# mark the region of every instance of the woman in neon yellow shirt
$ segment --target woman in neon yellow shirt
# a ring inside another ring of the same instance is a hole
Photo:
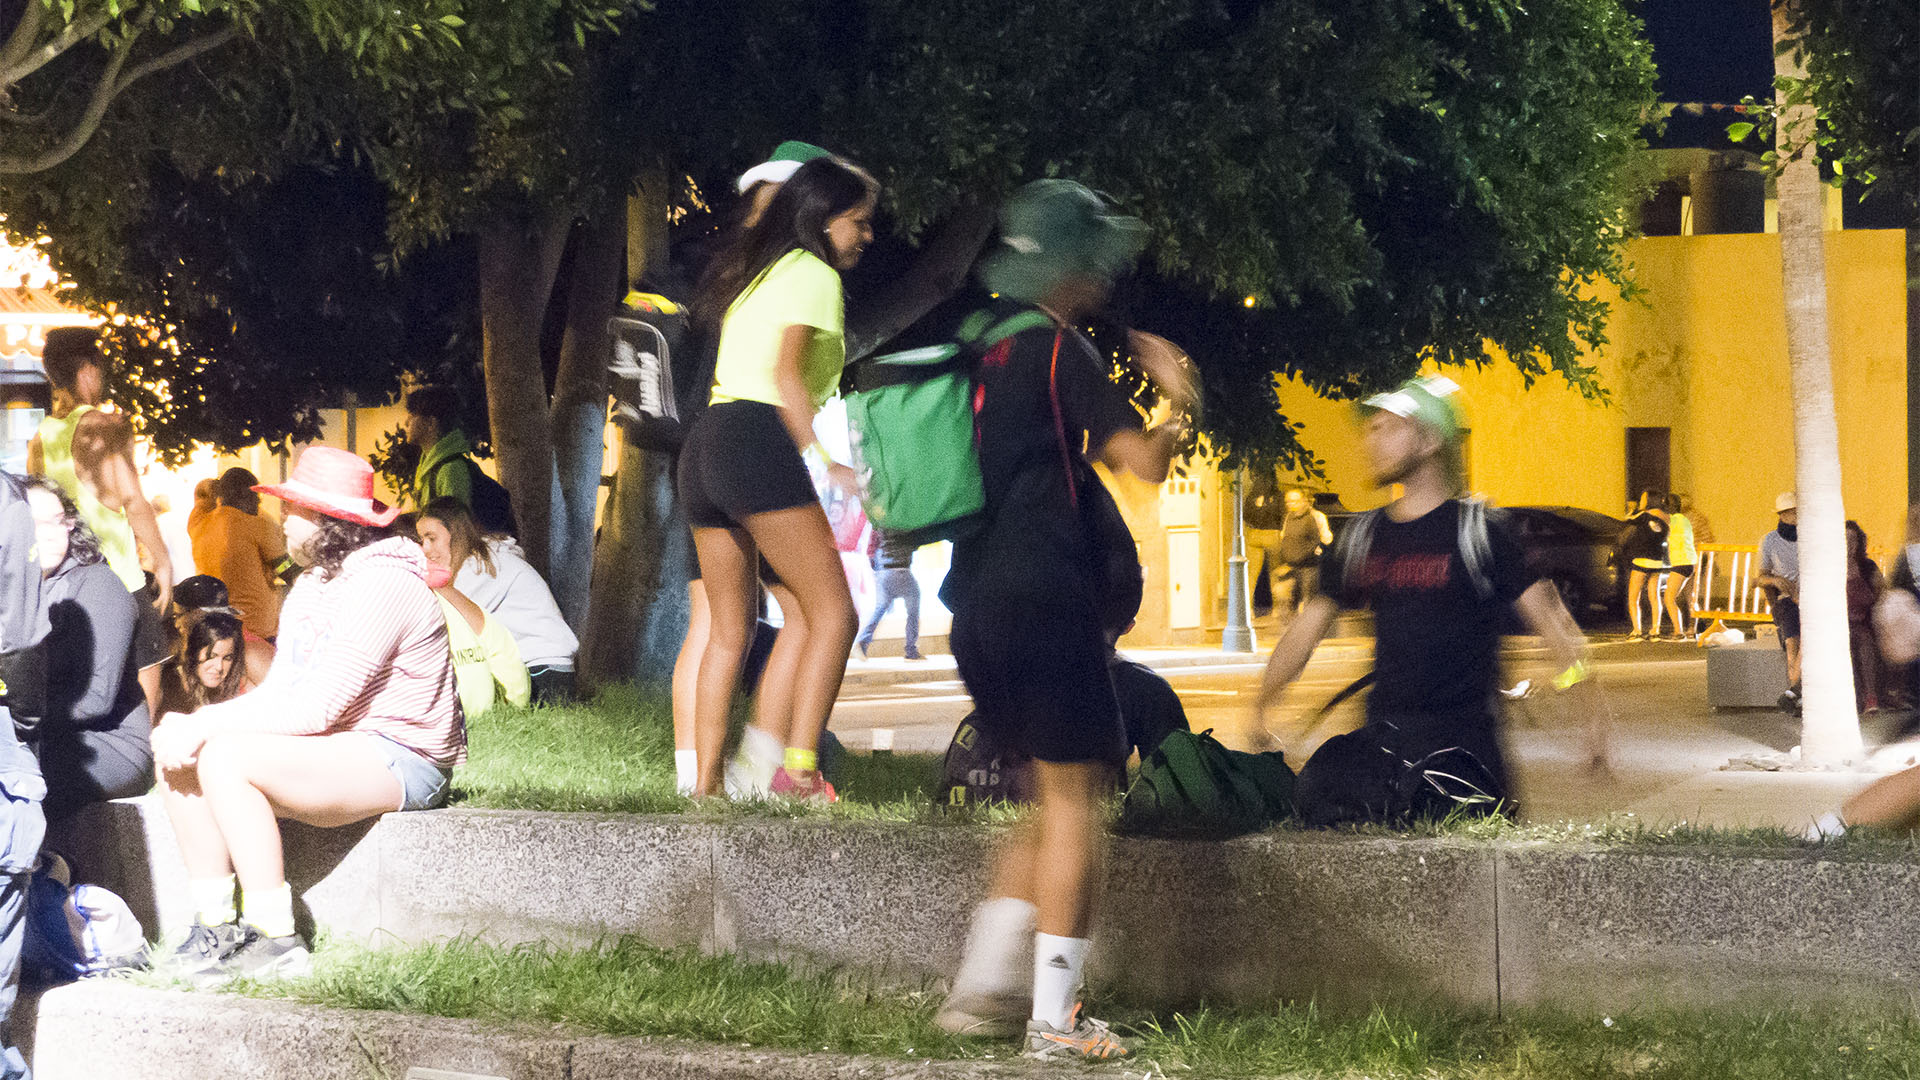
[[[817,744],[840,684],[858,622],[829,525],[816,495],[801,448],[824,459],[832,484],[850,492],[858,488],[852,469],[828,459],[813,437],[813,417],[837,384],[845,358],[841,272],[856,265],[871,237],[878,186],[866,172],[830,154],[806,161],[780,189],[762,216],[716,259],[694,305],[696,317],[720,326],[712,405],[696,420],[682,448],[678,469],[680,498],[693,535],[711,612],[710,640],[700,663],[695,715],[698,770],[695,797],[721,793],[727,717],[756,616],[758,558],[764,557],[796,599],[797,617],[782,634],[799,627],[806,637],[786,730],[784,763],[768,783],[774,793],[832,800],[834,792],[817,773]]]

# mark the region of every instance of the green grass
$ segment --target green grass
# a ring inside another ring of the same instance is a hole
[[[1110,1007],[1100,1013],[1143,1041],[1138,1066],[1154,1075],[1364,1077],[1370,1080],[1616,1080],[1874,1080],[1920,1076],[1920,1020],[1895,1012],[1686,1011],[1651,1009],[1616,1016],[1532,1011],[1502,1019],[1380,1007],[1365,1015],[1337,1015],[1306,1005],[1256,1010],[1205,1009],[1179,1014]],[[904,1058],[1007,1057],[1012,1044],[956,1041],[931,1025],[939,997],[929,989],[885,987],[843,972],[797,972],[781,965],[663,950],[628,939],[585,950],[494,946],[465,939],[438,946],[375,950],[328,944],[318,952],[312,979],[242,987],[243,992],[327,1005],[489,1020],[556,1022],[606,1034],[673,1037],[807,1051],[857,1052]]]
[[[937,806],[934,799],[941,764],[937,754],[846,754],[838,781],[842,803],[824,808],[778,800],[695,804],[674,792],[670,708],[666,694],[620,686],[587,703],[546,709],[496,709],[469,724],[469,760],[454,772],[454,804],[477,808],[626,813],[689,813],[704,818],[777,817],[915,824],[1004,824],[1021,817],[1018,808],[956,809]],[[1499,818],[1422,823],[1401,831],[1365,826],[1344,831],[1361,836],[1415,836],[1471,842],[1535,843],[1614,848],[1693,850],[1704,848],[1756,856],[1880,860],[1920,858],[1920,840],[1914,833],[1851,829],[1843,838],[1811,843],[1778,828],[1726,829],[1683,824],[1656,826],[1625,813],[1601,822],[1514,822]]]
[[[622,813],[691,813],[706,817],[818,817],[831,819],[944,824],[1009,821],[1019,813],[1005,808],[952,810],[934,805],[941,764],[938,755],[916,754],[877,755],[847,753],[837,783],[842,802],[825,808],[779,800],[696,803],[675,793],[670,702],[664,693],[621,687],[604,692],[591,703],[540,709],[495,709],[468,723],[469,758],[453,776],[453,804],[473,808]]]

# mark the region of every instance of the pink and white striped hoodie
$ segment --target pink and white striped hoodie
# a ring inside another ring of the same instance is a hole
[[[283,606],[274,662],[264,682],[249,694],[201,709],[200,714],[232,728],[293,735],[313,735],[353,731],[377,733],[408,747],[441,767],[450,767],[465,759],[466,737],[444,617],[426,579],[430,565],[414,542],[394,536],[349,554],[332,578],[310,570],[296,581]]]

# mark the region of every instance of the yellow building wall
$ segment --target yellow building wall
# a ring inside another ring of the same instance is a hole
[[[1464,388],[1470,438],[1468,464],[1471,486],[1502,504],[1575,505],[1619,516],[1625,506],[1627,427],[1669,427],[1673,489],[1690,494],[1722,542],[1752,543],[1772,526],[1774,495],[1793,488],[1794,450],[1777,234],[1639,238],[1625,252],[1642,299],[1614,304],[1607,345],[1591,358],[1611,396],[1604,404],[1587,401],[1554,376],[1525,389],[1517,371],[1503,363],[1475,371],[1448,371]],[[1907,489],[1906,302],[1903,234],[1892,229],[1826,232],[1832,358],[1846,506],[1879,548],[1891,545],[1902,533]],[[1351,404],[1323,400],[1296,382],[1281,387],[1283,411],[1306,426],[1300,436],[1325,462],[1326,478],[1313,486],[1336,492],[1355,510],[1384,502],[1367,474]]]

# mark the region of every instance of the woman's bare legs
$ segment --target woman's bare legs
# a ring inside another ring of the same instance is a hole
[[[689,624],[672,674],[672,718],[676,759],[683,753],[695,753],[695,716],[700,665],[710,636],[711,617],[703,580],[695,579],[688,584]],[[684,786],[691,787],[691,777],[676,779]]]
[[[815,752],[841,685],[858,622],[834,539],[823,509],[817,503],[754,515],[746,521],[747,530],[793,599],[806,631],[793,681],[791,719],[785,743],[791,749]]]
[[[1684,576],[1677,573],[1669,573],[1664,593],[1664,605],[1677,634],[1684,636],[1692,632],[1690,613],[1688,618],[1683,619],[1681,612],[1682,605],[1692,581],[1691,575]]]
[[[1920,766],[1884,777],[1857,794],[1842,806],[1842,816],[1847,826],[1875,826],[1893,828],[1909,826],[1920,816]]]
[[[1644,635],[1644,625],[1640,607],[1642,596],[1647,590],[1648,572],[1637,567],[1630,570],[1627,594],[1629,600],[1631,631],[1634,636]]]
[[[757,559],[752,538],[742,529],[709,527],[694,529],[694,539],[702,569],[709,616],[709,637],[699,665],[693,713],[699,775],[692,794],[696,797],[714,796],[723,792],[724,763],[722,758],[734,692],[751,638],[757,597]]]
[[[795,594],[783,584],[770,584],[768,588],[781,612],[783,621],[759,681],[756,698],[753,725],[786,746],[793,726],[796,691],[810,635],[804,613]]]

